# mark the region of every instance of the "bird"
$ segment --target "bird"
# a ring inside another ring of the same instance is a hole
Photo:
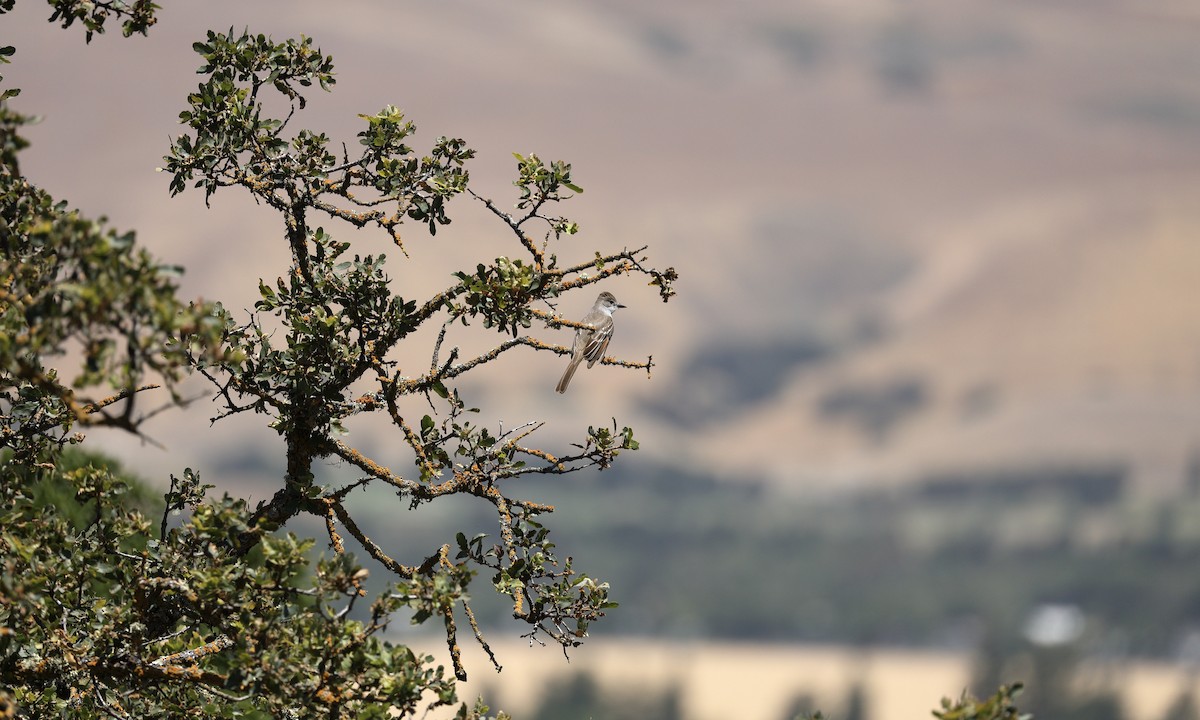
[[[570,361],[556,387],[556,392],[561,394],[565,392],[579,364],[586,358],[590,369],[603,356],[612,338],[614,327],[613,314],[617,309],[626,307],[618,302],[612,293],[605,291],[600,293],[591,309],[580,323],[586,327],[577,328],[573,342]]]

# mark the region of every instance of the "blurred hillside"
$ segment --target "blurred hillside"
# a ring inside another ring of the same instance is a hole
[[[186,291],[244,308],[253,303],[257,278],[280,274],[285,250],[270,213],[235,195],[217,196],[209,212],[198,195],[168,199],[165,179],[155,173],[198,64],[189,47],[209,27],[243,26],[277,36],[310,33],[336,61],[340,79],[332,95],[315,95],[303,123],[352,141],[360,113],[397,103],[419,124],[421,148],[441,133],[464,136],[481,153],[473,172],[480,191],[507,198],[514,150],[570,160],[587,192],[564,209],[584,227],[575,248],[644,243],[683,274],[680,303],[662,307],[647,288],[617,284],[626,305],[614,352],[659,361],[652,382],[608,368],[586,373],[564,399],[550,392],[559,368],[550,358],[508,357],[468,390],[507,419],[547,418],[564,436],[614,415],[639,429],[645,454],[660,463],[807,489],[854,488],[974,469],[1105,463],[1129,467],[1132,488],[1162,493],[1177,485],[1200,438],[1200,210],[1194,200],[1200,188],[1200,7],[1182,0],[1015,2],[966,7],[944,0],[831,2],[502,4],[473,1],[411,5],[217,2],[169,5],[149,38],[122,43],[100,37],[90,49],[45,24],[38,3],[23,3],[4,23],[20,50],[7,76],[26,89],[17,107],[44,115],[22,167],[55,194],[132,229],[165,260],[187,266]],[[274,436],[248,418],[206,431],[209,412],[201,403],[193,412],[162,418],[157,435],[168,453],[112,437],[110,449],[157,473],[258,453]],[[407,298],[442,288],[453,269],[489,256],[498,230],[484,212],[462,201],[453,226],[433,242],[414,227],[406,241],[412,263],[391,266]],[[384,238],[363,237],[363,252],[387,251]],[[387,438],[363,426],[363,442],[386,448]],[[582,312],[591,299],[571,296],[563,309]]]

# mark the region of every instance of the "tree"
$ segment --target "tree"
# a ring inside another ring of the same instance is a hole
[[[238,187],[278,214],[292,262],[274,282],[260,281],[261,299],[250,317],[236,318],[218,303],[180,301],[172,278],[176,273],[136,247],[135,238],[84,218],[22,178],[17,161],[25,117],[10,110],[11,89],[0,107],[4,257],[0,262],[0,428],[5,448],[0,487],[0,685],[22,711],[37,716],[387,717],[458,702],[454,682],[430,657],[379,638],[393,616],[407,608],[415,623],[442,623],[455,679],[465,679],[457,632],[464,621],[486,650],[467,592],[476,573],[485,572],[533,638],[576,647],[611,606],[607,585],[559,559],[540,518],[554,508],[512,494],[512,478],[606,467],[637,444],[629,427],[591,426],[573,449],[561,454],[530,444],[541,423],[494,429],[478,424],[456,385],[460,377],[511,350],[567,355],[570,348],[545,342],[531,328],[578,327],[555,313],[555,299],[622,274],[644,274],[666,302],[677,274],[646,265],[645,248],[623,248],[560,264],[557,242],[579,226],[551,209],[580,191],[567,164],[518,155],[515,213],[470,187],[467,163],[474,154],[462,139],[440,137],[423,157],[407,145],[416,128],[392,105],[364,119],[355,153],[320,132],[295,128],[311,87],[333,87],[333,62],[306,37],[282,41],[232,30],[195,43],[204,78],[180,115],[184,130],[164,158],[172,195],[196,186],[208,196]],[[143,403],[182,404],[174,385],[189,370],[209,378],[223,407],[215,421],[242,412],[261,414],[285,441],[286,471],[273,498],[254,507],[237,497],[214,497],[190,468],[171,478],[161,517],[153,519],[126,499],[132,485],[101,462],[68,467],[62,449],[85,440],[82,430],[105,425],[136,433],[153,413]],[[461,195],[483,204],[512,239],[511,252],[449,277],[444,291],[418,301],[396,295],[382,256],[357,254],[317,220],[340,229],[383,231],[402,253],[401,225],[412,220],[432,234],[450,222],[450,201]],[[351,492],[383,483],[411,510],[449,495],[470,495],[494,509],[498,537],[451,535],[437,548],[384,548],[364,534],[345,504]],[[116,17],[127,35],[153,26],[156,4],[67,0],[53,3],[53,21],[84,26],[88,39]],[[412,473],[395,472],[355,448],[344,421],[369,412],[384,415],[412,454]],[[425,372],[403,376],[391,356],[423,326],[437,327]],[[394,577],[358,619],[366,571],[354,560],[354,547],[381,562]],[[315,541],[288,532],[288,523],[303,513],[323,519],[331,555],[310,560]],[[360,479],[340,487],[322,483],[313,468],[323,458],[337,458],[360,470]],[[85,513],[72,516],[38,501],[39,486],[66,483]],[[466,358],[452,344],[456,334],[483,331],[498,336],[489,352]],[[648,371],[653,363],[604,358],[603,363]],[[72,378],[64,360],[77,350],[83,363]],[[487,707],[459,705],[459,717],[478,717]]]

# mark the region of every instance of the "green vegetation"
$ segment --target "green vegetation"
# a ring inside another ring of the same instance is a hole
[[[1015,703],[1015,698],[1021,693],[1022,687],[1019,683],[1009,686],[1003,686],[992,696],[982,701],[967,695],[956,702],[943,699],[942,708],[932,714],[939,720],[1027,720],[1031,715],[1021,714]]]

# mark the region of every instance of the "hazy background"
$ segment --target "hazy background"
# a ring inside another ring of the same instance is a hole
[[[687,717],[761,716],[746,710],[750,697],[774,692],[762,717],[782,717],[790,698],[808,692],[842,707],[841,689],[859,678],[867,698],[864,718],[907,717],[872,662],[878,647],[945,652],[947,695],[969,683],[970,660],[989,646],[1006,659],[997,673],[1029,679],[1044,638],[1031,629],[1047,609],[1066,618],[1066,639],[1050,639],[1085,659],[1119,662],[1118,679],[1143,671],[1134,661],[1181,662],[1198,656],[1200,581],[1200,5],[1188,0],[758,2],[167,2],[148,38],[97,37],[91,47],[44,22],[47,6],[27,1],[0,22],[18,53],[4,74],[22,92],[16,108],[43,116],[21,167],[37,183],[89,214],[106,214],[166,261],[187,267],[183,295],[219,299],[232,308],[250,307],[259,277],[271,280],[287,267],[277,218],[228,190],[206,210],[201,193],[172,198],[157,168],[196,78],[192,44],[208,29],[245,28],[280,38],[304,33],[335,58],[338,82],[330,94],[315,92],[296,123],[353,143],[364,114],[390,103],[405,109],[426,149],[439,134],[464,137],[477,150],[472,187],[506,204],[513,199],[514,151],[572,162],[585,194],[562,207],[583,232],[559,256],[648,243],[655,263],[681,272],[678,301],[665,305],[636,279],[611,287],[628,309],[611,350],[629,360],[654,355],[654,375],[598,368],[577,376],[570,395],[553,394],[557,357],[512,352],[464,385],[471,401],[508,423],[549,420],[542,443],[555,445],[615,416],[636,429],[643,447],[611,473],[528,489],[564,504],[560,542],[586,567],[600,566],[624,606],[597,633],[681,641],[691,659],[707,641],[774,643],[747,654],[795,680],[711,696],[711,683],[697,683],[676,657],[661,681],[682,689]],[[281,444],[259,418],[241,417],[209,429],[207,401],[159,419],[150,432],[167,450],[97,433],[91,445],[116,454],[157,483],[188,465],[222,489],[266,498],[279,481]],[[450,271],[513,251],[506,229],[464,199],[450,206],[454,223],[432,239],[414,225],[405,238],[409,261],[382,237],[326,225],[364,253],[386,252],[404,297],[419,297],[450,284]],[[375,535],[428,546],[442,521],[472,522],[471,509],[395,522],[404,509],[363,502]],[[851,658],[834,680],[774,654],[782,643],[813,643]],[[1125,707],[1130,717],[1158,718],[1177,690],[1173,685]],[[376,426],[355,427],[357,441],[386,463],[393,441]],[[582,314],[591,298],[569,296],[563,310]],[[936,690],[918,692],[913,706],[930,709]],[[688,699],[689,688],[709,687],[708,700]]]

